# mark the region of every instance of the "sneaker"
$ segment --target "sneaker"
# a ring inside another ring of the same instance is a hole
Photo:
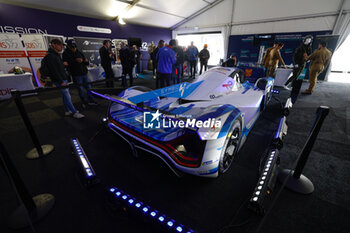
[[[74,114],[70,111],[66,112],[65,111],[65,116],[70,116]]]
[[[86,105],[93,106],[97,106],[99,104],[95,102],[90,102]]]
[[[73,117],[77,119],[84,118],[85,116],[77,111],[77,112],[73,114]]]

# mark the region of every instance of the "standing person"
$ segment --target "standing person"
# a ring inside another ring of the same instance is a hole
[[[177,58],[175,64],[173,64],[172,68],[172,72],[171,77],[173,81],[173,84],[177,84],[180,83],[180,75],[178,75],[178,72],[181,70],[178,70],[178,61]],[[168,47],[172,49],[175,53],[175,57],[177,57],[177,40],[173,39],[171,41],[170,39],[169,45]]]
[[[274,42],[273,46],[266,49],[265,55],[264,56],[262,60],[262,66],[263,64],[265,68],[267,71],[267,69],[269,62],[269,55],[272,49],[276,48],[278,46],[278,42]]]
[[[204,48],[200,51],[199,55],[200,63],[200,76],[202,73],[202,69],[204,65],[204,71],[208,70],[207,69],[207,66],[209,58],[210,58],[210,54],[207,48],[209,46],[206,44],[204,44]]]
[[[327,67],[330,61],[332,54],[333,53],[326,48],[327,44],[327,43],[323,41],[324,42],[320,42],[318,46],[318,50],[317,50],[309,56],[306,55],[308,54],[304,54],[305,59],[308,60],[312,61],[312,62],[309,73],[309,84],[310,82],[308,89],[307,89],[301,93],[304,94],[312,94],[316,84],[318,75]]]
[[[155,49],[151,55],[153,66],[153,75],[156,80],[156,88],[158,89],[160,86],[160,81],[157,74],[157,55],[159,51],[160,48],[164,47],[164,40],[160,40],[158,43],[158,45],[156,49]]]
[[[49,48],[45,57],[43,60],[46,60],[45,65],[49,73],[49,75],[53,83],[58,87],[62,87],[67,86],[68,80],[67,82],[68,76],[66,72],[64,65],[68,65],[67,62],[63,63],[60,54],[63,49],[63,44],[61,40],[57,39],[54,39],[50,41],[51,47]],[[71,116],[71,115],[75,118],[79,119],[84,117],[86,117],[77,111],[72,103],[70,94],[68,88],[64,88],[59,90],[61,91],[63,103],[65,110],[65,116]]]
[[[172,66],[175,64],[176,60],[175,52],[168,46],[164,46],[166,47],[160,48],[156,58],[158,62],[157,69],[157,73],[159,77],[160,81],[160,87],[162,88],[170,85],[170,82],[172,70]]]
[[[194,42],[192,41],[190,46],[188,48],[188,52],[190,65],[190,69],[191,77],[195,78],[196,69],[198,53],[198,50],[196,46],[194,46]]]
[[[293,60],[294,66],[293,71],[293,75],[289,78],[285,84],[285,87],[287,87],[287,85],[291,83],[298,78],[301,73],[305,67],[306,63],[306,58],[305,60],[304,54],[307,54],[308,57],[311,53],[311,49],[312,41],[313,37],[311,35],[307,35],[303,40],[303,41],[295,51],[294,53]]]
[[[122,66],[122,84],[124,88],[128,88],[127,87],[126,75],[129,75],[130,86],[132,86],[133,82],[133,68],[135,64],[135,60],[133,54],[129,49],[127,45],[123,42],[121,44],[121,49],[119,53]]]
[[[134,60],[136,76],[137,78],[137,75],[141,73],[141,64],[142,54],[135,44],[134,46],[133,44],[132,49],[132,53]]]
[[[88,105],[92,106],[93,105],[97,105],[92,94],[88,91],[92,87],[88,84],[89,80],[87,74],[88,71],[87,66],[89,62],[87,58],[85,58],[84,54],[78,50],[76,44],[75,40],[71,39],[67,41],[67,47],[63,53],[63,62],[66,62],[68,65],[68,69],[73,79],[79,86],[79,95],[84,107]],[[87,98],[85,92],[84,94],[86,88],[87,92]]]
[[[223,61],[223,66],[226,67],[236,67],[237,65],[237,58],[234,54],[233,52],[230,57],[231,58],[228,58],[224,63]]]
[[[277,66],[278,68],[278,63],[280,62],[282,63],[284,68],[286,68],[286,66],[281,56],[280,51],[283,47],[284,45],[285,44],[281,42],[279,43],[278,43],[277,47],[272,49],[269,54],[269,61],[267,70],[267,76],[270,77],[275,77],[275,73]]]
[[[176,77],[177,83],[181,83],[183,76],[184,57],[184,54],[182,46],[179,46],[177,45],[174,51],[175,51],[176,55],[176,61],[175,65],[177,72]]]
[[[105,72],[106,78],[110,80],[106,80],[106,87],[114,87],[113,78],[114,80],[114,75],[111,62],[112,62],[114,56],[112,51],[111,50],[111,43],[109,40],[105,40],[103,41],[103,45],[99,50],[99,52],[101,60],[101,64]]]

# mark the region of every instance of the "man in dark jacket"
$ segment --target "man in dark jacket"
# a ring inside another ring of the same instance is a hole
[[[60,55],[63,49],[63,44],[61,40],[57,39],[53,39],[51,42],[51,47],[49,48],[45,57],[47,69],[49,71],[49,75],[51,79],[55,86],[60,87],[67,86],[68,80],[67,82],[68,76],[66,72],[64,65]],[[79,119],[85,117],[85,116],[81,114],[77,111],[72,103],[70,94],[68,88],[59,89],[62,95],[63,103],[65,110],[65,115],[68,116],[72,115],[75,118]]]
[[[121,45],[121,49],[119,52],[119,54],[122,66],[122,84],[124,88],[127,88],[126,75],[129,75],[130,85],[131,87],[133,83],[133,68],[135,64],[135,60],[132,52],[131,52],[126,44],[122,42]]]
[[[285,84],[285,86],[286,86],[296,80],[299,76],[305,67],[306,63],[306,60],[304,56],[305,53],[308,57],[311,54],[312,50],[312,41],[313,37],[311,35],[307,35],[303,40],[303,41],[297,49],[295,50],[293,58],[294,67],[293,70],[293,75],[289,78]]]
[[[198,50],[196,46],[194,46],[193,40],[188,48],[188,52],[190,65],[190,69],[191,77],[195,78],[197,62],[198,52]]]
[[[160,87],[162,88],[170,85],[170,82],[172,70],[172,66],[175,64],[176,60],[175,52],[173,51],[171,47],[167,46],[166,46],[162,48],[161,48],[158,53],[156,58],[158,62],[157,69],[157,73],[159,77],[160,81]]]
[[[105,72],[106,78],[110,80],[106,80],[106,87],[114,87],[114,85],[113,81],[114,75],[111,62],[112,62],[113,56],[113,54],[110,48],[111,48],[111,43],[109,40],[105,40],[103,41],[103,45],[99,50],[99,52],[101,60],[101,64]]]
[[[73,79],[79,86],[79,95],[84,106],[89,105],[97,105],[94,100],[93,96],[90,92],[86,92],[88,97],[86,97],[84,87],[89,91],[92,87],[88,84],[89,80],[87,75],[88,69],[87,71],[87,66],[89,63],[87,59],[85,58],[84,54],[77,49],[76,42],[72,39],[71,39],[67,41],[67,47],[63,53],[63,61],[68,63],[68,69]]]
[[[210,54],[207,48],[209,46],[206,44],[204,44],[204,48],[200,51],[199,55],[200,63],[200,76],[202,73],[202,69],[204,65],[204,71],[208,70],[207,69],[207,66],[209,58],[210,58]]]
[[[174,50],[176,54],[176,61],[175,65],[177,72],[176,77],[177,79],[177,83],[180,83],[183,77],[183,70],[184,58],[184,54],[182,46],[179,46],[177,45]]]
[[[222,65],[225,67],[236,67],[237,65],[237,57],[232,53],[230,57],[231,58],[228,58],[225,62],[224,61]]]

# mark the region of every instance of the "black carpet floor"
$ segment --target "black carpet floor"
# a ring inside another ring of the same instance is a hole
[[[24,97],[23,101],[42,144],[51,144],[55,146],[54,152],[44,158],[37,160],[27,160],[24,154],[34,147],[13,101],[0,102],[1,109],[0,122],[0,139],[5,145],[31,194],[52,193],[56,199],[55,206],[45,218],[33,225],[36,232],[60,233],[65,232],[155,232],[150,226],[121,211],[116,210],[106,201],[105,188],[114,185],[147,204],[166,214],[177,221],[199,232],[277,232],[350,232],[350,144],[349,140],[350,98],[348,92],[350,85],[329,83],[319,83],[313,95],[299,97],[288,118],[289,129],[281,153],[281,168],[292,168],[306,140],[318,106],[325,105],[332,107],[330,111],[303,172],[315,184],[315,191],[310,195],[300,195],[284,189],[280,192],[281,184],[277,183],[274,191],[268,198],[265,204],[266,214],[261,217],[247,209],[247,204],[257,182],[261,161],[265,156],[280,117],[280,103],[274,99],[258,120],[230,170],[218,179],[205,179],[188,175],[178,179],[161,161],[151,154],[140,152],[138,158],[133,157],[129,145],[116,135],[101,125],[101,118],[105,116],[108,103],[98,98],[99,106],[82,109],[76,90],[71,90],[73,102],[87,118],[78,120],[70,117],[65,117],[59,93],[43,93],[37,96]],[[77,165],[71,153],[69,141],[70,137],[78,137],[98,176],[101,180],[100,184],[88,190],[81,183],[77,174]],[[4,170],[0,168],[0,232],[34,232],[33,229],[12,230],[6,227],[5,218],[20,204]],[[136,80],[135,85],[144,85],[154,88],[154,81],[149,74]],[[288,92],[282,89],[280,94],[275,96],[283,103],[288,96]]]

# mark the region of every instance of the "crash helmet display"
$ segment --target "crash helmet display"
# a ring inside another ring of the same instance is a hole
[[[312,43],[313,37],[312,35],[308,35],[304,37],[303,42],[305,45],[308,45]]]
[[[24,74],[25,73],[21,67],[17,66],[16,65],[13,69],[14,74]]]

